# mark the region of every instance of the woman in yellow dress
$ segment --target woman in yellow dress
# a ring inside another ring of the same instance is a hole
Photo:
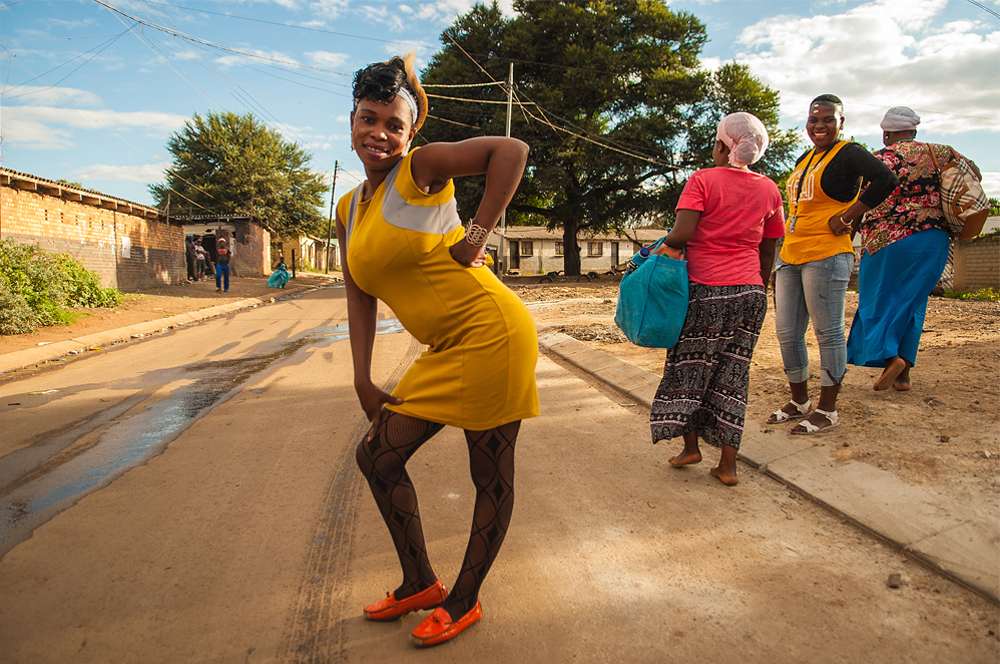
[[[403,583],[385,599],[364,608],[367,619],[388,622],[413,611],[436,608],[410,635],[415,645],[430,646],[449,640],[482,616],[478,592],[504,540],[513,507],[514,448],[521,420],[539,414],[534,372],[538,353],[534,323],[525,305],[486,268],[485,241],[517,189],[529,150],[522,141],[500,137],[480,137],[454,143],[435,143],[410,150],[410,144],[427,114],[427,100],[413,70],[413,53],[359,70],[354,77],[354,111],[351,115],[352,147],[361,159],[368,180],[337,203],[337,230],[343,258],[356,392],[372,427],[357,449],[357,459],[392,537],[403,572]],[[446,424],[465,429],[476,496],[471,535],[459,575],[449,594],[428,560],[415,491],[404,466],[411,456]],[[405,374],[390,395],[371,382],[371,364],[378,299],[389,306],[409,333],[429,348]],[[486,186],[475,219],[463,230],[457,211],[452,178],[486,173]]]

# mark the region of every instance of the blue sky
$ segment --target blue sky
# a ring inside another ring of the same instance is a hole
[[[349,147],[347,117],[350,110],[350,75],[369,62],[414,49],[421,67],[438,48],[440,32],[473,4],[467,0],[395,2],[379,0],[168,0],[0,0],[0,37],[3,89],[0,99],[0,154],[3,166],[47,178],[82,182],[85,187],[148,204],[147,184],[160,181],[169,160],[166,139],[197,111],[249,111],[313,153],[313,169],[332,173],[335,160],[341,161],[338,195],[357,184],[362,173]],[[847,133],[871,146],[881,145],[878,123],[888,106],[909,105],[921,114],[920,138],[953,145],[981,167],[987,194],[1000,197],[1000,20],[999,0],[676,0],[671,8],[692,13],[706,23],[709,40],[702,57],[706,68],[733,60],[748,64],[759,78],[782,94],[782,126],[801,129],[809,99],[830,91],[846,101]],[[171,30],[173,36],[135,19]]]

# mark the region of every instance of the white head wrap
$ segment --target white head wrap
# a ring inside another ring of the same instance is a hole
[[[418,106],[414,95],[406,87],[400,87],[396,94],[396,96],[403,99],[407,103],[412,115],[412,122],[415,124],[418,118]],[[361,100],[356,98],[353,101],[353,107],[356,111]]]
[[[744,112],[739,112],[727,116],[720,121],[717,133],[717,138],[730,148],[729,163],[736,167],[743,167],[757,162],[764,154],[769,144],[769,136],[763,123],[754,115]]]
[[[915,130],[921,120],[918,114],[908,107],[903,106],[899,106],[888,109],[880,125],[881,129],[887,132],[891,132]]]
[[[397,96],[402,98],[407,102],[412,114],[412,122],[416,123],[418,116],[418,106],[416,100],[411,92],[406,87],[400,87],[397,93]]]

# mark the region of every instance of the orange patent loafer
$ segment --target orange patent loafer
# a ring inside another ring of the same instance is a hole
[[[433,608],[441,604],[447,596],[447,590],[439,579],[434,585],[419,593],[400,600],[395,599],[394,593],[387,594],[387,598],[364,608],[365,619],[375,621],[394,621],[407,614],[419,610],[424,610]]]
[[[427,618],[422,621],[413,631],[410,636],[411,643],[419,647],[426,647],[440,644],[453,638],[466,628],[482,618],[481,603],[477,600],[476,605],[466,614],[453,623],[450,616],[443,608],[438,608]]]

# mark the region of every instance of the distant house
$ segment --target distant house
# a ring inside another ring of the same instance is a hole
[[[172,217],[172,221],[181,223],[185,236],[194,235],[202,238],[202,246],[208,251],[210,259],[214,264],[217,254],[216,242],[220,239],[226,239],[232,251],[231,268],[234,276],[246,277],[267,275],[271,274],[271,235],[265,223],[247,214],[233,214],[231,215],[201,215]]]
[[[506,245],[503,262],[508,273],[529,274],[541,274],[564,271],[564,246],[562,230],[550,230],[543,226],[507,226],[506,231]],[[666,230],[641,229],[629,231],[625,235],[611,234],[582,234],[577,237],[581,259],[581,271],[584,275],[590,272],[605,273],[614,267],[625,263],[643,246],[658,240],[666,234]],[[500,255],[500,230],[498,226],[487,240],[487,250],[495,257]]]
[[[294,265],[297,270],[302,270],[308,267],[320,272],[340,269],[340,250],[337,238],[332,238],[328,244],[326,238],[319,238],[308,234],[294,238],[273,240],[271,244],[271,253],[273,266],[277,265],[279,261],[283,260],[288,268],[292,268],[294,254]],[[329,255],[329,269],[326,263]]]

